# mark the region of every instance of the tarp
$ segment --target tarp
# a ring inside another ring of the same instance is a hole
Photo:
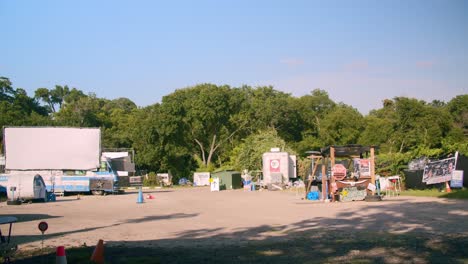
[[[75,128],[53,127],[6,127],[4,130],[4,139],[6,166],[6,170],[89,170],[98,168],[100,159],[100,128]]]
[[[405,179],[404,181],[406,190],[407,189],[415,189],[420,190],[432,188],[431,187],[422,182],[424,170],[422,169],[419,170],[404,170]]]

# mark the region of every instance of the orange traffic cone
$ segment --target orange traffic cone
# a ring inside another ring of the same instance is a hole
[[[65,250],[64,246],[58,246],[56,250],[56,264],[67,264],[66,253],[65,255]]]
[[[147,197],[147,199],[154,199],[154,196],[150,194],[148,194]]]
[[[451,192],[451,189],[448,180],[446,183],[446,192],[449,193]]]
[[[100,239],[97,244],[91,257],[90,260],[95,263],[102,264],[104,263],[104,248],[103,241],[104,240]]]

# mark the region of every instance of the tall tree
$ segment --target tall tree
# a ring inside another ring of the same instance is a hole
[[[371,111],[364,119],[365,127],[359,138],[359,143],[365,145],[378,145],[382,153],[387,152],[391,152],[396,151],[396,139],[393,135],[395,132],[397,120],[396,119],[396,109],[395,102],[389,99],[383,100],[383,108],[376,110]]]
[[[57,125],[67,126],[80,127],[99,127],[104,126],[108,118],[106,113],[101,109],[105,104],[107,100],[99,98],[94,94],[89,94],[88,96],[80,97],[76,101],[72,101],[64,105],[62,109],[55,115]]]
[[[4,77],[0,77],[0,101],[3,102],[9,102],[13,99],[14,95],[14,89],[12,88],[12,84],[8,78]]]
[[[292,154],[295,153],[279,135],[275,129],[269,128],[271,129],[261,130],[256,133],[250,135],[244,139],[242,143],[237,146],[232,152],[232,158],[230,164],[237,170],[242,170],[246,169],[251,171],[254,170],[262,170],[262,157],[263,153],[270,151],[271,148],[276,147],[280,148],[282,151],[286,151]]]
[[[452,119],[446,110],[442,107],[430,105],[423,101],[404,97],[398,97],[393,100],[395,100],[395,105],[396,123],[395,132],[393,135],[399,146],[398,151],[403,152],[409,151],[418,148],[418,146],[424,146],[430,148],[436,148],[441,146],[442,138],[444,137],[450,132]]]
[[[50,90],[46,88],[40,88],[36,89],[35,94],[35,98],[41,101],[46,104],[52,114],[56,113],[60,109],[62,108],[65,103],[75,102],[81,98],[86,96],[82,91],[75,88],[70,89],[67,85],[63,86],[59,85],[56,85],[55,88]]]
[[[102,107],[101,112],[105,113],[105,121],[101,125],[103,128],[102,138],[104,147],[113,148],[128,148],[132,146],[132,139],[131,134],[133,133],[134,119],[138,110],[136,104],[127,98],[118,98],[110,101],[106,101]]]
[[[47,117],[48,111],[43,107],[41,107],[35,99],[28,96],[25,90],[20,88],[14,89],[9,79],[5,77],[0,77],[0,127],[7,126],[39,125],[47,125],[52,121]],[[3,142],[3,129],[0,133],[0,142]]]
[[[468,94],[464,94],[466,95],[459,95],[455,97],[447,104],[447,108],[450,113],[455,121],[455,125],[462,129],[464,133],[465,136],[468,137]]]
[[[306,151],[320,148],[324,146],[322,141],[319,139],[319,135],[323,118],[337,105],[329,97],[328,93],[326,91],[319,89],[315,89],[310,94],[302,96],[298,98],[294,98],[294,103],[297,113],[299,113],[302,124],[302,128],[299,132],[301,133],[301,140],[297,140],[295,143],[295,147],[300,155],[305,155]]]
[[[230,139],[240,129],[234,127],[231,118],[232,110],[235,106],[231,102],[230,86],[218,86],[211,84],[203,84],[176,91],[169,95],[164,97],[161,104],[162,110],[165,114],[172,115],[175,123],[178,127],[177,133],[184,135],[185,141],[180,141],[177,143],[193,144],[194,148],[202,161],[205,167],[210,165],[218,149]]]
[[[364,127],[363,117],[356,109],[351,107],[344,104],[339,104],[330,112],[325,116],[322,122],[320,131],[319,136],[324,145],[336,145],[357,144],[360,134]]]

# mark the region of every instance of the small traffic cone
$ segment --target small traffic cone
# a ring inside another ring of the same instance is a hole
[[[146,198],[149,199],[154,199],[154,196],[150,194],[148,194]]]
[[[139,191],[137,201],[137,203],[143,203],[144,201],[143,193],[142,192],[142,188],[140,188]]]
[[[451,192],[451,189],[448,180],[446,183],[446,192],[449,193]]]
[[[65,250],[64,246],[58,246],[56,250],[56,264],[67,264],[66,253],[65,255]]]
[[[91,261],[95,263],[102,264],[104,263],[104,248],[103,241],[104,240],[100,239],[97,244],[90,259]]]

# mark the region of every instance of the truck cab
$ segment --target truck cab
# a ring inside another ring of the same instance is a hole
[[[101,195],[105,193],[117,193],[119,190],[118,176],[116,171],[113,169],[109,158],[108,158],[103,155],[101,158],[100,168],[94,172],[96,176],[89,179],[89,188],[92,194],[97,195]]]

